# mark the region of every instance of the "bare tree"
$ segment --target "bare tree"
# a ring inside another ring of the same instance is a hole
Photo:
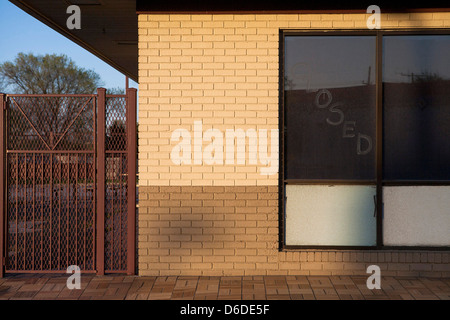
[[[101,85],[100,76],[92,70],[88,70],[78,67],[70,58],[65,55],[36,55],[31,54],[19,53],[13,63],[8,61],[0,64],[0,77],[4,83],[5,89],[11,88],[13,93],[30,94],[92,94]]]
[[[93,112],[89,98],[51,97],[14,97],[14,103],[10,111],[11,130],[14,130],[17,146],[21,149],[34,148],[41,149],[46,143],[51,149],[57,145],[77,149],[86,147],[86,143],[92,145],[93,125]],[[73,61],[65,55],[38,55],[19,53],[14,61],[0,64],[0,80],[5,89],[15,94],[44,94],[48,95],[55,94],[94,94],[97,88],[101,85],[100,76],[92,70],[86,70],[75,65]]]

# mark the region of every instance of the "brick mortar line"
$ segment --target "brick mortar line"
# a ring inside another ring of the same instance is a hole
[[[423,284],[426,289],[430,291],[430,293],[436,297],[437,299],[442,300],[436,293],[435,295],[435,289],[433,290],[434,289],[430,287],[429,284],[427,286],[427,282],[423,281],[425,280],[421,278],[417,279]],[[439,290],[440,291],[441,291],[440,287]],[[428,279],[427,277],[426,279]]]
[[[197,276],[196,279],[196,283],[193,296],[192,298],[194,301],[197,294],[198,284],[200,279],[201,278]]]
[[[12,300],[13,296],[25,285],[26,285],[26,280],[31,278],[27,277],[25,278],[24,278],[20,286],[15,290],[14,295],[13,295],[6,300]],[[1,284],[3,285],[8,282],[6,281],[5,281]],[[15,278],[17,278],[17,273],[16,275],[12,277]],[[38,278],[42,278],[42,276],[38,276]],[[33,298],[35,295],[34,293]],[[11,286],[8,287],[11,288]],[[47,279],[46,282],[48,281]]]
[[[38,291],[33,297],[33,298],[40,293],[43,289],[46,283],[47,285],[48,281],[52,278],[47,278],[45,282]],[[58,298],[59,294],[63,291],[60,291],[60,292],[57,296]],[[66,282],[67,284],[67,280],[66,278]]]

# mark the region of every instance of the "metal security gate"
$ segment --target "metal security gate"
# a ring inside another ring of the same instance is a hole
[[[102,273],[109,272],[135,273],[136,131],[136,89],[128,89],[126,95],[106,95],[106,89],[98,89],[97,95],[2,95],[1,125],[0,197],[2,213],[0,218],[2,265],[0,273],[51,272],[65,272],[68,266],[77,265],[82,271]]]

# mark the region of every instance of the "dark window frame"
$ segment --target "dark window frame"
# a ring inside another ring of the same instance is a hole
[[[385,180],[383,176],[383,107],[382,76],[383,36],[406,35],[450,35],[450,29],[376,29],[372,30],[366,29],[318,30],[304,29],[294,30],[280,29],[279,36],[279,141],[280,148],[279,169],[279,251],[309,249],[366,250],[427,250],[450,251],[450,246],[384,246],[383,241],[383,200],[382,195],[384,186],[450,186],[450,180],[435,181],[427,180],[395,180]],[[285,36],[376,36],[376,63],[375,67],[376,107],[375,134],[376,138],[375,147],[375,164],[376,176],[375,180],[307,180],[285,179],[285,168],[286,132],[284,90],[284,78]],[[326,185],[330,184],[341,185],[376,185],[376,246],[336,246],[286,245],[285,234],[286,229],[285,208],[285,188],[286,184],[302,185]]]

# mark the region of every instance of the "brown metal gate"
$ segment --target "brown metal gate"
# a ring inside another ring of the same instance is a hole
[[[108,273],[117,272],[135,274],[136,143],[136,89],[128,89],[126,95],[106,95],[106,90],[101,88],[96,95],[2,95],[3,106],[0,118],[2,147],[0,157],[0,207],[2,211],[0,219],[0,250],[3,264],[0,273],[51,272],[63,272],[71,265],[76,265],[86,272]]]

